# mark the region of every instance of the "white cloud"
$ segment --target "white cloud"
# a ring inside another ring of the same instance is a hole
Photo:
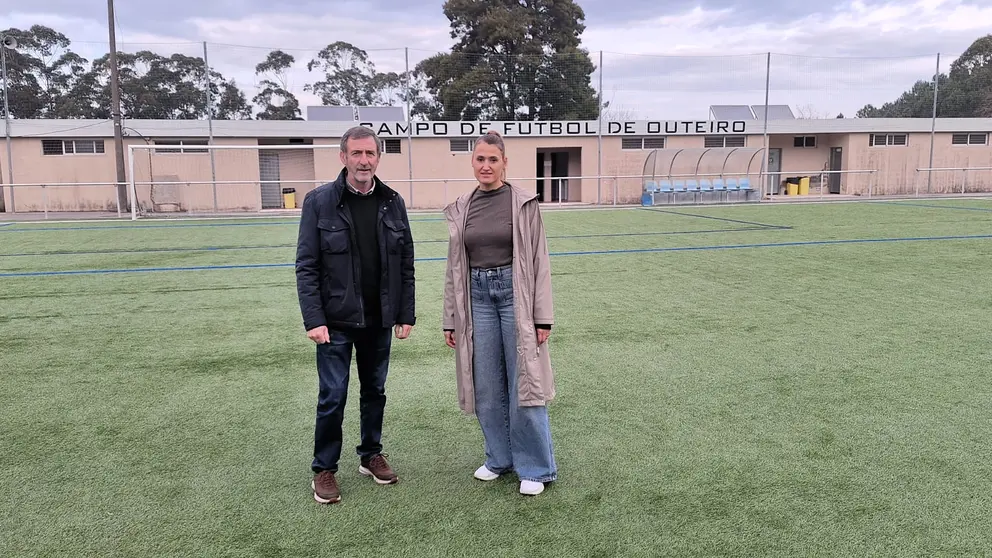
[[[646,20],[606,25],[588,19],[582,41],[597,64],[600,50],[604,52],[604,97],[631,118],[706,118],[709,104],[760,104],[764,102],[766,52],[773,52],[770,101],[833,116],[840,112],[849,116],[866,103],[880,104],[894,99],[919,79],[927,79],[934,70],[936,52],[940,51],[943,71],[974,40],[987,32],[987,22],[992,21],[992,5],[978,6],[959,0],[919,0],[872,6],[858,0],[837,6],[828,14],[817,14],[787,22],[743,18],[730,9],[706,9],[699,7]],[[361,10],[333,10],[324,15],[286,13],[252,14],[230,18],[188,18],[189,36],[209,43],[210,64],[227,77],[235,79],[250,99],[255,93],[254,67],[271,50],[279,47],[298,58],[290,78],[290,87],[304,106],[318,103],[302,86],[315,78],[304,66],[324,45],[341,39],[366,50],[380,71],[403,71],[407,46],[410,66],[451,46],[448,22],[438,9],[428,15],[388,17],[379,12],[363,20]],[[91,59],[106,53],[106,22],[99,17],[84,19],[40,13],[13,13],[6,16],[7,25],[24,28],[37,22],[69,34],[76,51]],[[143,48],[163,53],[202,54],[202,44],[188,38],[136,31],[124,21],[117,38],[123,50]],[[599,72],[591,79],[594,89],[599,85]]]
[[[917,80],[929,78],[935,69],[936,53],[940,50],[942,72],[974,40],[988,32],[987,22],[992,21],[992,5],[974,6],[959,0],[920,0],[874,6],[858,1],[838,6],[831,15],[814,14],[788,23],[735,19],[731,10],[708,10],[698,7],[685,12],[618,26],[591,26],[583,36],[584,45],[593,52],[604,50],[604,97],[637,118],[706,118],[709,104],[764,104],[765,53],[772,52],[770,103],[812,108],[821,114],[852,116],[861,106],[894,100]]]

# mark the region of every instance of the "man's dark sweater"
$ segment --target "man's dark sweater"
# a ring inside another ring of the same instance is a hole
[[[357,194],[349,188],[345,188],[344,200],[350,210],[360,263],[361,285],[366,327],[371,328],[381,327],[381,303],[379,299],[381,272],[381,263],[377,235],[377,223],[380,198],[375,191],[368,195]]]

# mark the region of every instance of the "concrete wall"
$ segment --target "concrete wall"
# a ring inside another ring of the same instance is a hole
[[[208,153],[165,153],[144,149],[134,150],[134,170],[138,203],[142,210],[196,212],[212,212],[216,201],[218,210],[256,212],[262,207],[258,148],[214,150],[214,170]],[[927,191],[927,175],[915,169],[929,166],[930,134],[905,132],[905,145],[869,146],[871,133],[830,133],[814,134],[815,146],[794,147],[796,134],[769,134],[769,147],[782,149],[782,178],[808,172],[812,175],[812,191],[816,194],[818,178],[814,171],[827,170],[831,147],[843,149],[843,170],[878,169],[876,174],[844,174],[841,182],[843,194],[902,194]],[[508,178],[531,190],[537,189],[537,161],[551,150],[568,152],[568,201],[587,203],[637,203],[641,193],[646,160],[652,148],[624,148],[623,137],[607,136],[602,139],[602,173],[596,136],[558,137],[507,137]],[[16,183],[33,185],[16,187],[16,211],[49,211],[116,211],[115,166],[112,138],[74,138],[66,135],[65,140],[104,141],[103,153],[42,154],[42,137],[16,137],[12,143]],[[453,150],[452,143],[473,138],[423,137],[399,140],[399,153],[383,152],[377,174],[405,197],[410,208],[440,208],[474,187],[470,151]],[[277,150],[281,187],[295,187],[298,205],[309,190],[335,178],[341,170],[337,138],[314,137],[312,149]],[[936,133],[933,167],[969,167],[992,166],[992,148],[988,145],[952,145],[952,133]],[[933,173],[930,192],[992,191],[992,171],[972,172],[964,182],[962,173]],[[710,155],[678,157],[670,169],[677,173],[718,173],[724,162]],[[665,148],[703,151],[703,136],[670,136],[665,139]],[[259,146],[258,138],[227,138],[216,139],[217,146]],[[745,169],[754,151],[727,160],[728,173]],[[761,134],[746,136],[746,147],[759,148],[764,144]],[[752,182],[756,183],[760,166],[760,154],[751,161]],[[3,188],[5,210],[12,208],[9,188]],[[126,138],[125,145],[147,145],[143,139]],[[544,201],[551,201],[551,192],[545,191]],[[288,143],[287,139],[265,143]],[[554,182],[545,180],[547,190]]]

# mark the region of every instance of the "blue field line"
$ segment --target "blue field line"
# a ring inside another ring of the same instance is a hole
[[[875,203],[881,203],[916,207],[944,209],[968,211],[988,212],[992,212],[992,208],[984,208],[942,205],[932,204],[927,204],[911,202],[884,201]]]
[[[0,227],[4,227],[14,225],[12,224],[16,224],[13,222],[10,222],[6,223],[0,223]]]
[[[27,232],[60,231],[103,230],[125,229],[134,230],[168,228],[205,227],[237,227],[260,226],[282,226],[289,225],[298,226],[300,221],[289,221],[285,222],[230,223],[186,223],[143,225],[99,225],[87,226],[23,228],[4,230],[0,232]],[[410,222],[428,222],[445,221],[444,217],[434,219],[411,219]],[[13,225],[18,223],[8,223],[0,226]]]
[[[740,220],[704,215],[652,208],[642,208],[648,211],[652,211],[657,212],[682,216],[715,220],[742,224],[760,227],[781,229],[790,230],[794,227],[780,225],[776,225]]]
[[[292,248],[297,246],[292,244],[200,247],[181,248],[177,247],[161,248],[129,249],[115,249],[84,251],[60,251],[25,253],[0,254],[0,258],[7,257],[33,257],[79,255],[139,254],[150,253],[167,253],[200,252],[265,249]],[[765,227],[740,227],[742,228],[683,231],[674,231],[627,233],[612,233],[548,236],[547,239],[567,239],[653,236],[680,235],[773,230]],[[414,245],[426,244],[447,243],[448,239],[415,240]]]
[[[823,245],[900,242],[916,242],[958,240],[992,239],[992,233],[983,235],[963,235],[932,237],[914,237],[805,241],[798,241],[775,243],[761,243],[726,245],[606,250],[588,251],[550,252],[551,257],[599,255],[611,255],[689,251],[703,251],[758,248],[773,248]],[[55,271],[19,272],[0,273],[1,278],[52,276],[161,272],[274,268],[294,268],[296,263],[271,263],[267,264],[243,264],[165,267]],[[428,258],[416,258],[415,262],[429,262],[446,261],[447,257],[432,257]]]

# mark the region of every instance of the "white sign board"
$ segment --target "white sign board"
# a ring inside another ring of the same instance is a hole
[[[477,137],[492,129],[507,137],[554,137],[599,136],[599,121],[436,121],[410,122],[359,122],[360,125],[369,127],[382,138],[419,137]],[[749,121],[711,120],[670,120],[666,121],[603,121],[603,136],[616,136],[721,135],[726,134],[745,135],[752,132],[748,130]]]

